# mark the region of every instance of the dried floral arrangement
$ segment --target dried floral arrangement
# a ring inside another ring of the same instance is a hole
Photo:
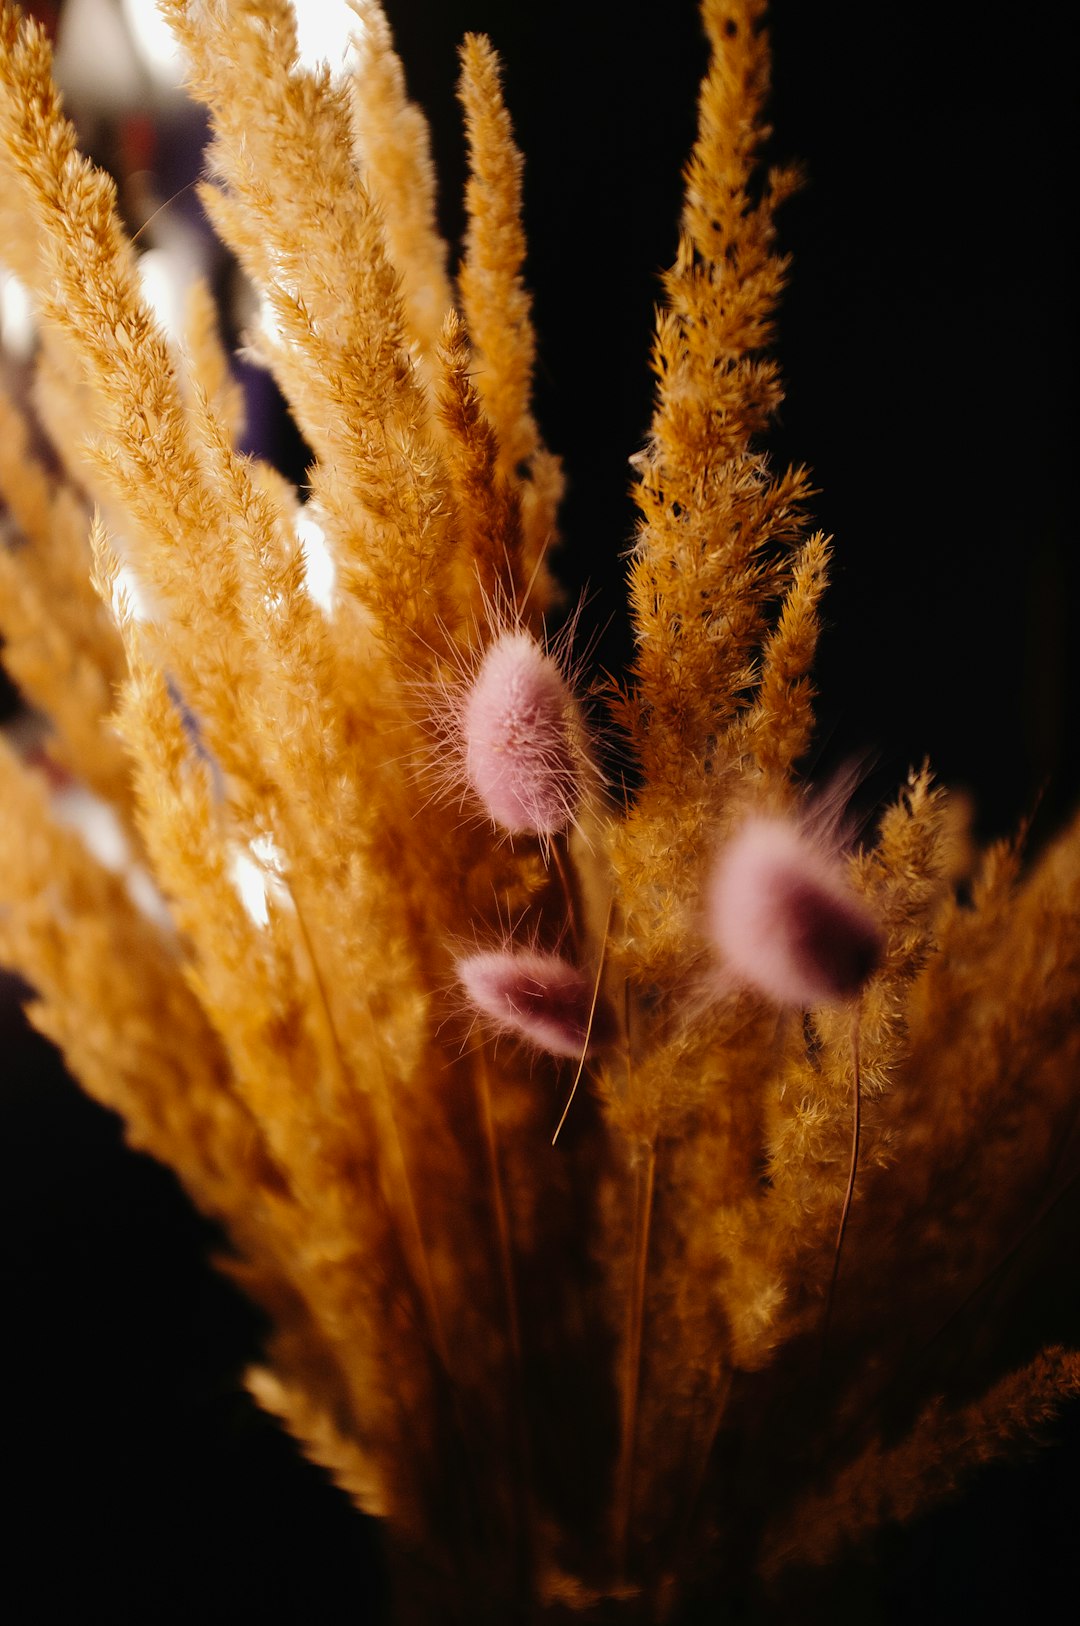
[[[850,852],[836,796],[810,796],[797,771],[813,731],[811,670],[830,548],[809,526],[807,473],[773,471],[760,445],[781,397],[768,343],[785,273],[773,219],[796,176],[759,168],[769,55],[759,0],[704,0],[710,50],[677,254],[657,323],[655,419],[634,467],[641,525],[629,573],[637,651],[629,681],[598,698],[546,626],[561,475],[529,408],[535,347],[524,280],[519,160],[491,45],[467,39],[460,82],[470,153],[468,242],[454,284],[436,228],[427,135],[376,3],[358,0],[358,69],[349,84],[297,70],[291,8],[282,0],[168,1],[215,132],[205,207],[263,298],[253,344],[278,380],[315,456],[305,496],[237,449],[241,405],[205,289],[193,292],[183,347],[170,347],[145,305],[110,183],[80,156],[52,85],[46,40],[6,7],[0,25],[0,240],[8,265],[35,294],[42,326],[33,409],[0,399],[0,491],[19,541],[0,552],[4,662],[52,725],[49,757],[110,806],[127,840],[125,864],[110,871],[54,815],[46,782],[4,746],[0,956],[34,987],[32,1014],[90,1093],[123,1113],[132,1142],[170,1165],[235,1245],[226,1266],[271,1316],[277,1333],[249,1387],[364,1510],[383,1517],[408,1571],[399,1606],[419,1619],[671,1619],[685,1601],[831,1560],[878,1522],[910,1518],[1043,1423],[1080,1385],[1080,1355],[1053,1346],[1011,1372],[995,1361],[985,1284],[1074,1177],[1080,860],[1075,826],[1026,870],[1016,842],[971,857],[959,814],[926,773],[915,774],[866,847]],[[315,602],[307,568],[317,535],[336,567],[332,602]],[[946,1352],[977,1315],[983,1352],[957,1372]]]

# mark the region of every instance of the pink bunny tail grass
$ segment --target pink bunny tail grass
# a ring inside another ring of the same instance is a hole
[[[581,796],[578,754],[574,739],[573,697],[556,661],[525,631],[505,631],[491,644],[465,697],[461,717],[465,749],[465,766],[467,781],[493,821],[511,834],[533,834],[545,839],[563,830],[574,818]]]
[[[775,817],[751,816],[720,851],[708,884],[706,906],[709,934],[735,977],[781,1005],[797,1007],[844,1004],[856,995],[879,964],[883,947],[881,933],[866,907],[852,891],[837,858],[793,823]]]
[[[576,1059],[582,1056],[590,1040],[599,1037],[599,1011],[593,1014],[594,988],[592,979],[560,955],[533,950],[514,951],[501,950],[476,953],[457,961],[456,974],[472,1007],[501,1033],[526,1041],[552,1055]]]

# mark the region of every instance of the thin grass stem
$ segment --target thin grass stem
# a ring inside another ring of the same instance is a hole
[[[629,1531],[632,1513],[634,1475],[636,1465],[645,1297],[655,1186],[657,1147],[655,1138],[648,1146],[644,1166],[638,1161],[635,1171],[633,1246],[634,1262],[628,1307],[627,1358],[622,1425],[622,1442],[617,1475],[617,1496],[615,1518],[615,1544],[617,1571],[625,1579],[628,1557]]]
[[[853,1200],[858,1165],[861,1125],[861,1097],[859,1016],[857,1011],[853,1019],[851,1038],[853,1080],[852,1091],[852,1132],[848,1179],[835,1243],[833,1262],[822,1328],[819,1353],[818,1374],[819,1382],[823,1372],[833,1313],[843,1245]]]
[[[516,1494],[521,1545],[522,1593],[527,1600],[532,1594],[532,1576],[535,1559],[535,1515],[531,1448],[527,1425],[522,1336],[513,1262],[512,1240],[499,1157],[497,1133],[492,1107],[490,1083],[485,1055],[482,1049],[475,1053],[474,1075],[489,1169],[492,1209],[495,1217],[500,1269],[506,1310],[512,1381],[512,1406],[519,1465]]]

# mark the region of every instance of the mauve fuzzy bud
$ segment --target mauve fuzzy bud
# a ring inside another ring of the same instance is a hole
[[[795,823],[775,817],[755,816],[748,819],[720,851],[707,886],[706,908],[709,933],[734,977],[781,1005],[800,1007],[843,1004],[855,997],[881,961],[882,935],[865,905],[853,892],[835,853],[814,840]]]
[[[574,741],[573,698],[557,664],[527,632],[503,632],[487,652],[465,698],[462,711],[466,774],[469,784],[494,822],[512,834],[533,834],[546,838],[564,829],[574,817],[580,798],[579,773]]]
[[[597,1037],[595,1019],[589,1035],[594,993],[592,980],[572,963],[555,954],[532,950],[514,951],[501,950],[476,953],[457,961],[456,972],[471,1005],[500,1032],[529,1042],[552,1055],[580,1059],[589,1037]]]

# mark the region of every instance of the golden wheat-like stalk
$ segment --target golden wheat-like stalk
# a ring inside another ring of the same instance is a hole
[[[530,401],[536,349],[524,271],[520,161],[492,44],[466,38],[459,85],[469,151],[468,234],[454,285],[435,222],[428,135],[375,0],[358,0],[358,64],[352,81],[300,70],[287,0],[165,0],[213,129],[204,205],[262,301],[252,344],[273,372],[315,456],[305,495],[237,449],[241,410],[206,290],[193,292],[183,346],[172,347],[145,306],[111,182],[80,154],[52,83],[46,38],[6,5],[0,17],[0,191],[9,265],[34,292],[41,325],[36,410],[59,455],[42,461],[14,401],[0,397],[0,489],[18,544],[0,554],[0,618],[9,670],[51,721],[54,758],[116,811],[137,874],[152,873],[168,908],[102,867],[53,816],[46,788],[9,749],[0,753],[0,956],[34,987],[31,1012],[82,1081],[229,1231],[236,1274],[276,1327],[251,1391],[407,1555],[421,1619],[670,1618],[685,1597],[832,1557],[878,1522],[919,1512],[1078,1391],[1077,1354],[1050,1348],[1008,1375],[987,1360],[978,1393],[936,1361],[1010,1251],[1075,1177],[1080,826],[1024,871],[1015,849],[984,854],[963,899],[955,894],[959,821],[926,772],[913,774],[866,849],[851,855],[798,776],[813,728],[811,676],[830,546],[807,522],[808,475],[772,467],[761,445],[782,395],[769,344],[786,270],[774,226],[795,173],[760,168],[770,61],[761,0],[702,0],[709,50],[676,256],[657,321],[655,414],[635,465],[640,527],[629,570],[635,659],[610,708],[633,761],[633,793],[614,795],[564,652],[544,631],[561,470],[541,441]],[[321,527],[337,573],[328,611],[308,590],[301,520]],[[720,888],[715,865],[750,829],[766,843]]]

